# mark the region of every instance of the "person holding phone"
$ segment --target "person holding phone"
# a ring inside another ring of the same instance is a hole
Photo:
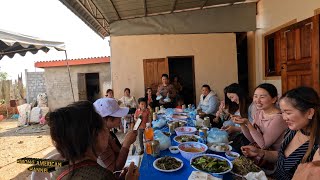
[[[98,157],[109,145],[110,130],[107,126],[107,122],[102,119],[98,113],[96,113],[92,103],[88,101],[77,101],[65,107],[59,108],[51,112],[46,115],[46,120],[50,129],[50,135],[55,147],[63,159],[69,161],[69,164],[58,168],[52,173],[53,177],[51,179],[63,180],[76,179],[101,179],[116,180],[125,178],[125,180],[138,180],[139,176],[139,172],[136,166],[132,162],[129,167],[129,168],[121,172],[120,177],[116,177],[113,172],[100,166],[97,162]],[[116,112],[118,115],[127,111],[122,109],[120,113]]]
[[[120,142],[114,133],[110,130],[109,142],[109,146],[105,150],[99,157],[99,164],[103,166],[111,171],[121,170],[124,166],[127,159],[130,147],[135,141],[137,135],[137,131],[131,131],[127,133],[122,144]],[[121,118],[128,114],[130,108],[124,107],[120,107],[115,99],[109,98],[100,98],[94,102],[94,106],[96,111],[103,119],[106,123],[107,127],[110,129],[117,127],[119,127],[121,122]]]

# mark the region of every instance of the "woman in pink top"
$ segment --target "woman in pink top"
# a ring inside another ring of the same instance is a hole
[[[284,137],[285,130],[288,128],[285,122],[282,117],[281,112],[276,106],[277,98],[278,93],[276,88],[273,84],[265,83],[259,85],[255,90],[253,98],[253,101],[257,109],[257,111],[254,116],[254,120],[252,124],[246,118],[242,118],[236,117],[232,120],[236,123],[240,124],[242,132],[251,143],[255,143],[257,145],[262,149],[279,150]]]

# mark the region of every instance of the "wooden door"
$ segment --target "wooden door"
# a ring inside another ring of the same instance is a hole
[[[151,87],[152,88],[154,93],[157,91],[158,85],[162,83],[161,80],[161,79],[162,74],[169,74],[168,62],[167,58],[159,58],[157,59],[144,59],[143,64],[144,74],[144,78],[145,90],[147,87]]]
[[[87,96],[86,81],[86,74],[84,73],[78,73],[78,90],[79,100],[87,100]]]
[[[282,92],[295,88],[299,86],[307,86],[312,87],[319,92],[319,26],[319,16],[315,16],[291,26],[282,30],[281,35],[281,55],[282,63],[281,67],[282,85]]]

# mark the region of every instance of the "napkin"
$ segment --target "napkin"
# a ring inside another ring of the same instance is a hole
[[[251,172],[249,173],[245,176],[244,177],[248,180],[267,180],[267,178],[264,172],[265,171],[262,171],[258,172]]]
[[[189,177],[188,180],[223,180],[220,178],[218,178],[211,175],[210,174],[198,171],[193,171]]]

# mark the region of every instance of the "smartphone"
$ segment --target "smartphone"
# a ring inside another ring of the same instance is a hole
[[[133,128],[134,131],[138,130],[139,127],[142,121],[141,118],[138,118]]]

